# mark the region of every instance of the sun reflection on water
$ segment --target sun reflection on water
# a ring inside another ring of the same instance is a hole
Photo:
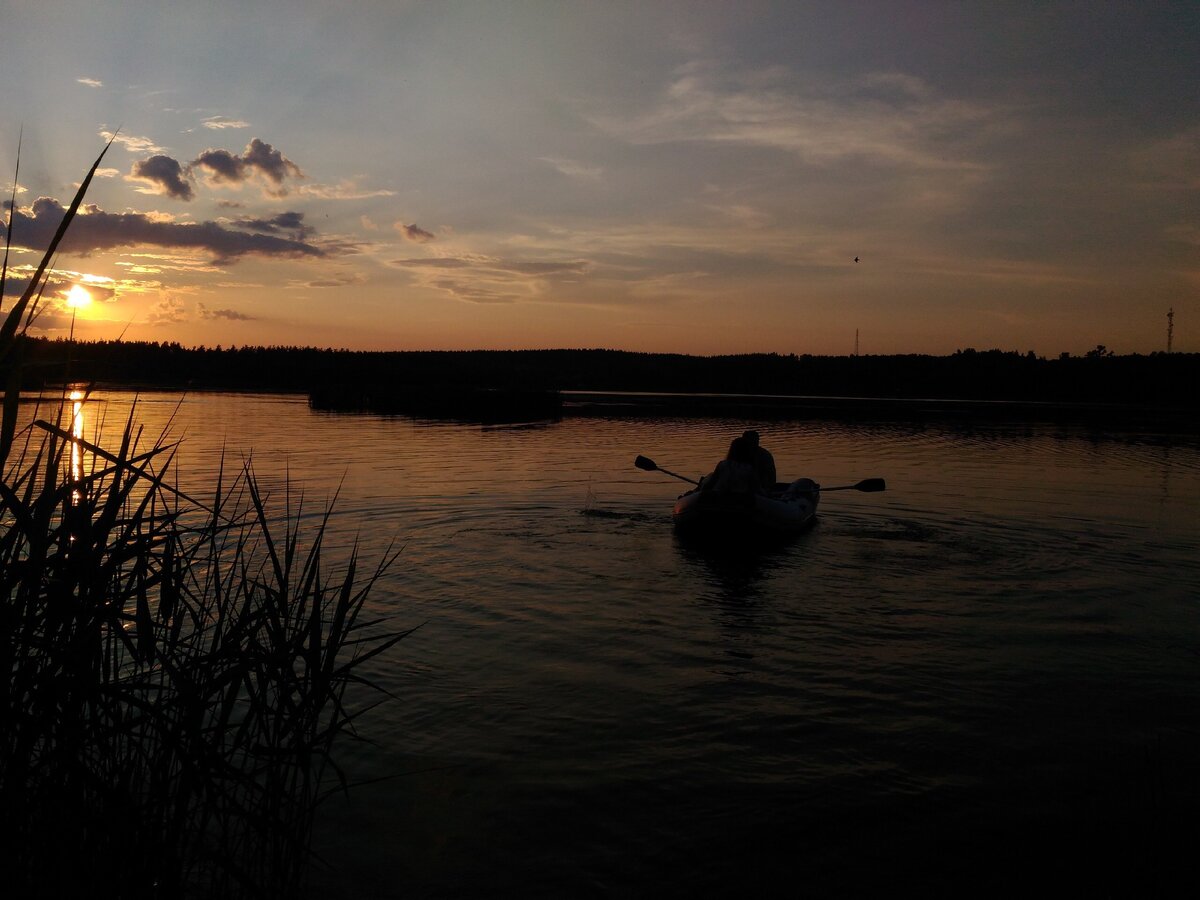
[[[82,450],[81,441],[84,435],[84,392],[77,390],[72,390],[69,397],[73,404],[73,412],[71,430],[71,434],[74,439],[71,443],[70,454],[70,474],[72,482],[78,486],[83,477]],[[71,498],[73,503],[79,503],[82,499],[81,491],[76,487],[72,492]]]

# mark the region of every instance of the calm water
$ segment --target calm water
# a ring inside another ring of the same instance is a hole
[[[352,778],[373,783],[328,802],[318,826],[317,846],[333,868],[317,876],[312,896],[578,896],[764,893],[782,877],[790,893],[841,894],[877,887],[982,892],[1064,886],[1162,889],[1196,840],[1200,788],[1193,761],[1200,746],[1200,452],[1194,441],[1086,433],[1048,426],[897,427],[838,424],[571,418],[547,427],[497,428],[311,413],[301,397],[191,395],[146,395],[138,415],[155,434],[174,412],[181,487],[204,491],[220,457],[250,453],[260,478],[278,491],[286,473],[317,506],[341,486],[336,529],[344,547],[358,534],[372,560],[395,538],[405,545],[398,565],[373,598],[402,627],[421,625],[374,672],[396,699],[372,712],[343,757]],[[784,477],[809,476],[828,486],[883,475],[886,494],[828,493],[817,526],[790,545],[751,557],[711,555],[680,543],[670,530],[670,506],[682,484],[631,465],[639,452],[693,478],[712,467],[734,434],[758,426]],[[114,393],[87,407],[90,419],[124,420],[132,397]]]

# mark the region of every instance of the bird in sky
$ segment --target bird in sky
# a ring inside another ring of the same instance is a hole
[[[857,255],[854,259],[854,262],[857,263],[859,262],[859,258]]]

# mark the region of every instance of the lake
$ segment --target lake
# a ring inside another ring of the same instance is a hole
[[[1114,433],[1026,423],[892,424],[587,417],[515,428],[313,413],[302,396],[153,393],[137,400],[147,433],[179,436],[178,486],[203,496],[219,464],[251,455],[258,477],[278,498],[288,480],[314,512],[338,492],[330,554],[335,562],[356,537],[370,562],[396,540],[404,551],[369,603],[399,628],[419,627],[372,670],[394,698],[368,713],[340,756],[356,789],[323,805],[314,842],[328,865],[314,874],[312,897],[823,895],[906,889],[974,894],[1062,889],[1155,893],[1188,868],[1200,821],[1200,446],[1195,437]],[[827,486],[884,476],[887,493],[832,492],[822,499],[817,526],[789,544],[755,553],[714,553],[682,543],[671,531],[670,508],[683,483],[632,466],[638,453],[691,478],[711,470],[735,435],[756,426],[784,478],[808,476]],[[120,428],[134,395],[97,393],[85,416]]]

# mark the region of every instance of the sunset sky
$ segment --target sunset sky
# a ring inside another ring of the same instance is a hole
[[[1175,308],[1175,350],[1200,352],[1200,4],[1183,3],[703,2],[219,2],[0,0],[0,179],[7,205],[23,127],[13,238],[16,248],[43,248],[83,174],[115,130],[120,129],[57,261],[40,333],[65,334],[74,309],[76,335],[216,345],[291,344],[377,349],[596,347],[690,353],[852,353],[857,328],[862,353],[949,353],[964,347],[1079,354],[1102,343],[1119,353],[1165,350],[1168,308]],[[24,250],[10,258],[12,294],[38,255]]]

